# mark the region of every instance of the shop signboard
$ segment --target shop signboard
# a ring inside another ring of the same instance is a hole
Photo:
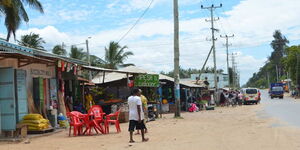
[[[134,86],[139,87],[159,87],[159,75],[143,74],[144,75],[139,75],[135,77],[134,82]]]

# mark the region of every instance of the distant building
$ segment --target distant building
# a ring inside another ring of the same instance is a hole
[[[218,89],[219,88],[229,87],[229,78],[228,74],[217,74],[218,85]],[[209,88],[214,88],[214,74],[212,73],[202,73],[200,79],[204,81],[207,77],[207,81],[209,82]],[[191,79],[194,80],[199,77],[199,74],[191,74]]]

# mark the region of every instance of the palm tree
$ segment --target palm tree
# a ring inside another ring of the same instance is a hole
[[[101,67],[105,67],[105,61],[98,57],[94,55],[90,55],[91,66]]]
[[[124,67],[127,66],[134,65],[132,64],[124,64],[124,63],[129,56],[134,55],[132,51],[125,52],[125,49],[129,47],[125,46],[121,47],[118,42],[111,41],[109,44],[108,48],[105,47],[105,57],[106,67],[112,69],[116,69],[120,66]]]
[[[71,58],[82,60],[85,58],[85,54],[83,53],[83,49],[81,48],[77,48],[77,47],[73,45],[72,47],[71,45],[71,48],[69,56]]]
[[[47,43],[43,40],[44,39],[40,37],[39,34],[31,33],[30,34],[24,35],[21,36],[21,40],[17,42],[19,43],[19,45],[28,47],[32,48],[41,49],[45,48],[41,45]]]
[[[55,54],[63,56],[66,56],[67,52],[62,46],[63,45],[58,45],[54,46],[54,48],[52,49],[52,53]]]
[[[36,9],[40,12],[43,13],[43,7],[39,0],[2,0],[0,3],[0,9],[1,13],[5,16],[5,20],[4,20],[7,31],[7,37],[6,39],[8,42],[12,33],[15,39],[16,37],[16,31],[19,27],[21,24],[22,20],[26,22],[30,21],[29,20],[29,18],[24,6],[24,3],[35,9]]]

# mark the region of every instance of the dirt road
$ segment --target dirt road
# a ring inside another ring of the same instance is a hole
[[[135,136],[136,143],[129,145],[128,140],[127,124],[121,124],[122,132],[119,134],[114,134],[93,136],[75,137],[68,137],[67,131],[46,137],[32,139],[30,144],[21,143],[17,144],[0,143],[0,150],[33,150],[37,149],[44,150],[94,150],[98,149],[105,150],[118,150],[123,149],[142,150],[154,150],[158,149],[167,150],[180,150],[184,149],[189,150],[300,150],[300,129],[286,126],[272,127],[276,120],[257,117],[256,113],[261,111],[261,105],[253,105],[251,106],[244,106],[233,108],[218,108],[214,111],[206,111],[194,113],[182,113],[183,119],[174,119],[172,114],[166,115],[161,119],[147,124],[150,132],[147,136],[151,140],[145,144],[141,142],[140,136]]]

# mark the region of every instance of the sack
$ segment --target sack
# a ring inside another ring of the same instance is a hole
[[[42,128],[46,126],[47,126],[48,128],[49,124],[45,124],[45,123],[40,124],[26,123],[22,123],[28,126],[29,127],[35,127]]]
[[[69,127],[69,122],[66,120],[59,120],[59,123],[60,127],[67,127],[65,128]]]
[[[39,114],[30,114],[26,115],[22,118],[25,120],[38,120],[43,119],[43,116]]]
[[[37,127],[29,126],[28,129],[30,131],[34,131],[47,129],[48,127],[43,126],[45,127]]]
[[[47,124],[41,124],[37,125],[28,125],[28,130],[42,130],[50,128],[49,127],[49,125]]]
[[[21,123],[28,124],[26,123],[33,124],[41,124],[45,123],[48,124],[49,122],[49,120],[45,119],[41,119],[37,120],[22,120]]]

